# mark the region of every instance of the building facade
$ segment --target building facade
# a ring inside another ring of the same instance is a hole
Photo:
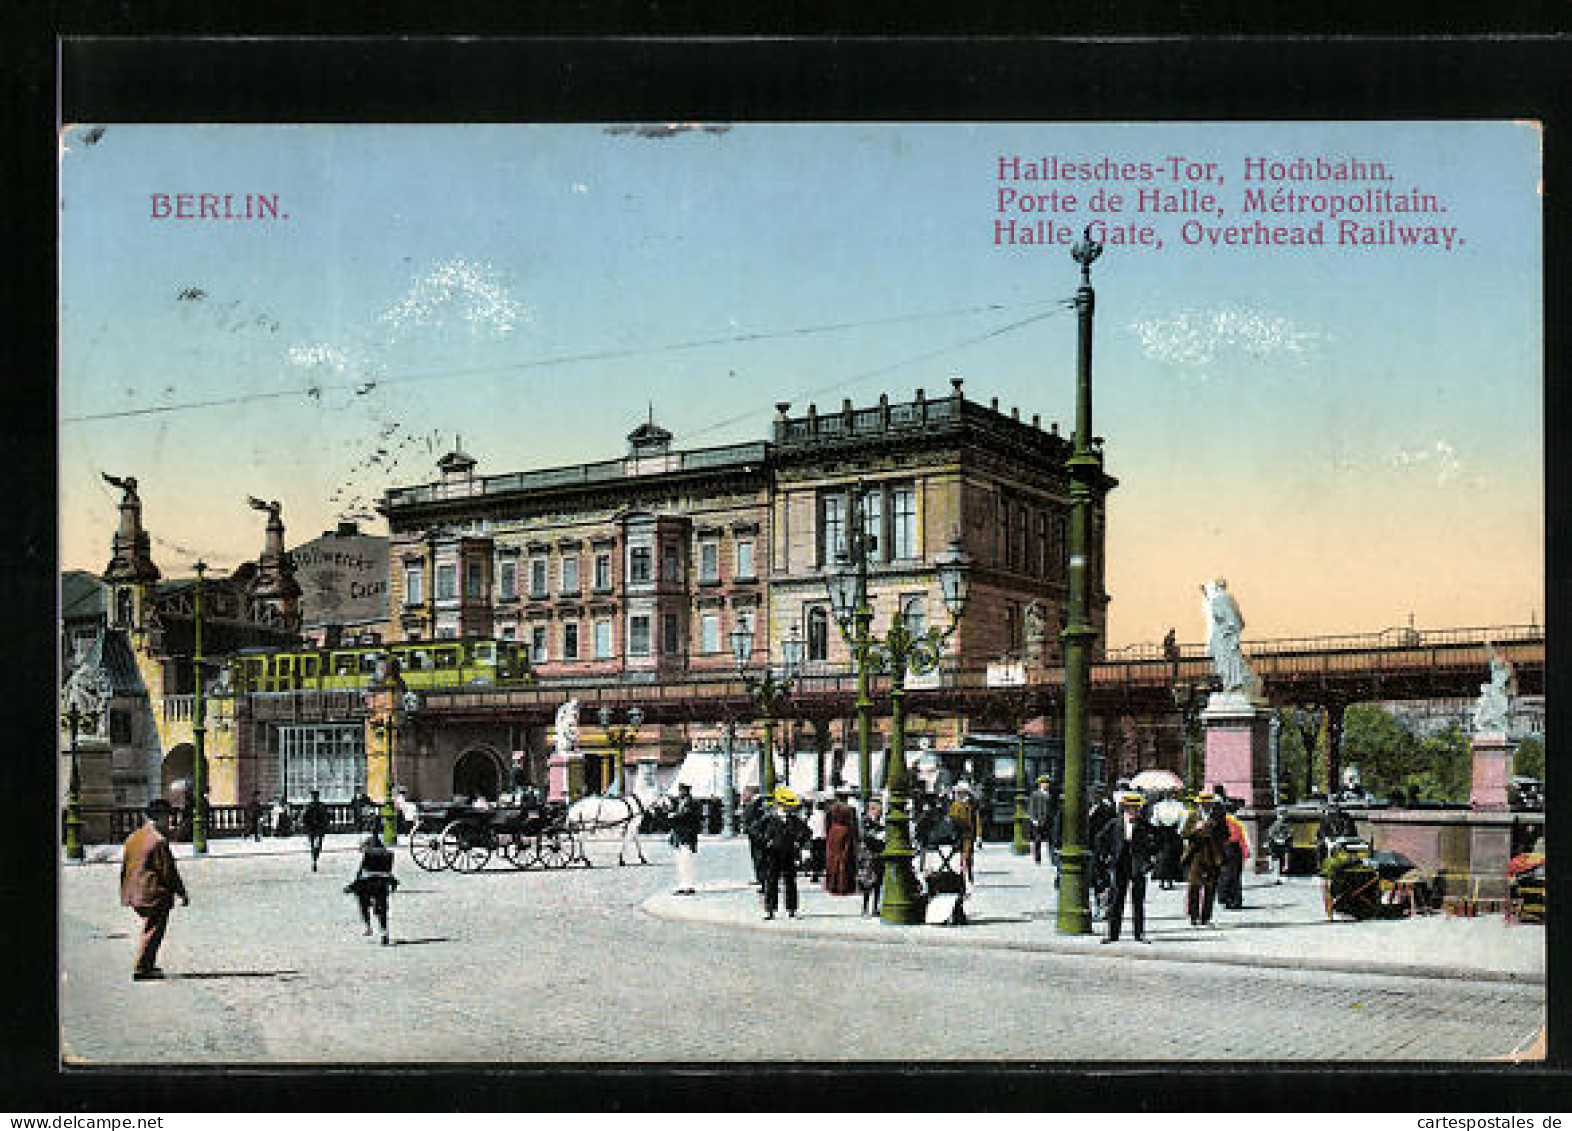
[[[390,528],[390,640],[412,641],[494,636],[526,643],[541,687],[559,687],[565,702],[577,686],[673,684],[735,673],[730,637],[740,629],[751,638],[750,669],[781,661],[780,642],[793,634],[803,641],[805,675],[845,672],[851,656],[831,613],[823,576],[845,544],[855,504],[868,533],[870,594],[876,634],[901,615],[911,627],[947,624],[933,559],[955,541],[973,561],[968,612],[948,644],[947,668],[980,668],[1002,659],[1056,663],[1067,601],[1070,443],[1051,429],[967,400],[956,378],[945,396],[854,407],[821,414],[815,404],[795,416],[781,403],[768,442],[674,451],[671,434],[650,419],[633,430],[622,458],[565,467],[481,476],[474,458],[458,450],[441,458],[437,482],[388,490],[380,504]],[[725,719],[645,727],[625,754],[625,772],[664,789],[689,752],[716,748]],[[798,715],[790,742],[805,752],[812,787],[825,788],[846,769],[849,720]],[[1091,617],[1101,651],[1107,601],[1103,573],[1104,479],[1094,507]],[[486,744],[500,764],[509,743],[526,755],[533,776],[542,781],[548,734],[541,728],[520,738],[515,730]],[[912,738],[929,746],[958,743],[966,721],[914,719]],[[614,769],[591,753],[583,786],[604,787]],[[580,748],[603,750],[592,719],[585,719]],[[759,733],[745,721],[738,742],[756,748]]]

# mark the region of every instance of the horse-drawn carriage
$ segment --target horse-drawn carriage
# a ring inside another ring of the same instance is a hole
[[[484,868],[495,853],[520,870],[531,867],[564,868],[583,856],[567,817],[567,807],[559,802],[505,805],[485,809],[466,802],[420,803],[410,829],[410,852],[415,864],[428,872],[449,869],[472,874]]]

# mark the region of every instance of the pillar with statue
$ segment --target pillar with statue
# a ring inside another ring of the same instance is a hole
[[[1205,734],[1205,784],[1224,787],[1229,798],[1240,799],[1257,812],[1270,811],[1272,805],[1271,710],[1266,701],[1260,680],[1243,654],[1241,640],[1244,621],[1238,605],[1222,577],[1201,586],[1208,627],[1207,648],[1220,689],[1212,693],[1200,715]]]

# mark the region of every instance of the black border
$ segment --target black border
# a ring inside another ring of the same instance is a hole
[[[552,37],[505,40],[389,39],[25,39],[14,53],[10,83],[32,110],[23,139],[23,240],[0,284],[39,353],[12,374],[0,442],[14,454],[3,552],[13,608],[23,609],[21,654],[10,656],[8,685],[23,723],[7,745],[15,767],[12,842],[0,879],[11,921],[4,930],[5,970],[35,992],[0,995],[7,1107],[17,1111],[452,1109],[746,1110],[779,1108],[808,1093],[816,1110],[1306,1110],[1512,1111],[1567,1109],[1567,1004],[1555,963],[1550,964],[1553,1069],[1474,1067],[1251,1066],[933,1065],[914,1078],[867,1065],[610,1068],[391,1070],[55,1071],[54,814],[29,802],[50,796],[52,759],[28,753],[53,749],[55,518],[54,247],[55,93],[63,122],[147,121],[1032,120],[1531,118],[1545,122],[1545,257],[1548,700],[1557,733],[1567,686],[1558,638],[1567,630],[1567,467],[1554,441],[1567,430],[1567,135],[1572,54],[1565,38],[1106,38],[1107,32],[1161,26],[1184,30],[1191,13],[1154,4],[1101,13],[1100,38],[856,37],[733,39],[676,37],[671,20],[646,35],[607,37],[618,13],[570,5]],[[50,31],[120,35],[149,29],[128,3],[89,19],[59,17]],[[280,6],[243,29],[201,12],[210,33],[283,29],[295,13]],[[391,4],[376,25],[409,30],[435,18],[429,6]],[[1566,954],[1569,916],[1551,909],[1550,954]],[[1549,794],[1558,799],[1572,784],[1565,760],[1551,760]],[[1567,829],[1550,823],[1550,854],[1567,860]],[[1532,16],[1476,13],[1532,29]],[[1348,27],[1370,31],[1382,18],[1368,13]],[[842,28],[869,30],[864,16]]]

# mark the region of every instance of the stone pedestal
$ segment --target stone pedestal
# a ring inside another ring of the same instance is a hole
[[[548,757],[548,800],[574,800],[584,795],[584,761],[578,751],[567,754],[554,753]]]
[[[1477,733],[1472,740],[1472,779],[1470,802],[1475,811],[1490,812],[1504,812],[1508,810],[1507,782],[1510,754],[1506,736],[1500,733]]]
[[[648,805],[660,797],[660,789],[656,771],[657,759],[653,756],[640,756],[637,762],[635,779],[632,785],[632,792]]]
[[[1200,716],[1205,734],[1204,785],[1222,785],[1230,799],[1241,800],[1248,808],[1270,811],[1272,803],[1270,752],[1270,728],[1271,710],[1240,692],[1213,693]]]

